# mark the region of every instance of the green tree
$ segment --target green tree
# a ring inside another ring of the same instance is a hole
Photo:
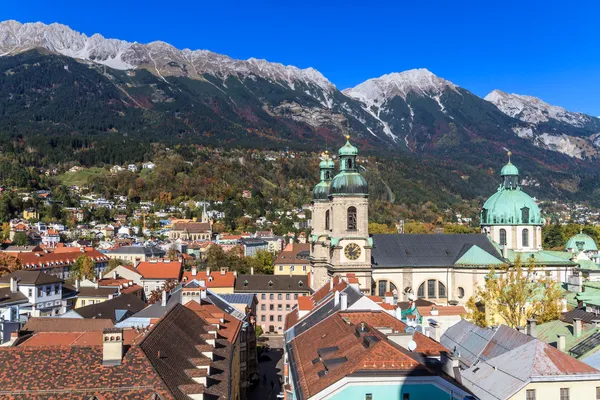
[[[27,234],[24,232],[16,232],[13,238],[13,243],[18,246],[24,246],[28,245],[29,241]]]
[[[88,279],[92,280],[96,277],[95,264],[93,260],[89,257],[83,254],[78,257],[75,263],[73,264],[71,272],[76,279]]]
[[[386,224],[383,224],[375,222],[371,222],[368,224],[369,232],[369,233],[374,234],[393,234],[397,233],[397,229],[393,228]]]
[[[108,265],[106,269],[104,270],[103,275],[105,276],[110,272],[116,268],[121,265],[125,265],[128,264],[124,261],[120,259],[115,258],[111,258],[108,263]]]
[[[257,272],[264,274],[274,274],[274,255],[266,250],[259,250],[252,258],[256,260],[256,264]]]
[[[206,261],[207,265],[210,269],[214,271],[218,270],[222,266],[226,266],[227,261],[228,257],[220,245],[211,245],[206,252]]]
[[[562,226],[558,222],[547,227],[543,227],[543,238],[544,248],[551,249],[561,249],[565,247],[566,241]]]

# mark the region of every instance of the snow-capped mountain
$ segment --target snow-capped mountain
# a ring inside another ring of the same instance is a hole
[[[536,97],[506,93],[495,89],[484,98],[495,105],[504,113],[525,123],[525,126],[514,126],[513,130],[518,136],[532,141],[534,145],[556,151],[579,159],[593,157],[597,157],[600,149],[600,119],[581,113],[568,111],[562,107],[551,105]]]
[[[595,130],[597,119],[548,105],[535,98],[493,92],[487,101],[425,69],[418,69],[384,75],[340,92],[330,81],[314,68],[303,69],[258,59],[238,60],[206,50],[179,49],[160,41],[145,44],[105,38],[98,34],[87,36],[60,24],[0,22],[0,76],[0,110],[10,110],[35,128],[33,121],[39,121],[40,132],[47,132],[46,122],[71,132],[81,129],[81,115],[88,115],[92,131],[155,134],[227,140],[245,140],[251,144],[265,142],[289,145],[314,146],[341,141],[348,127],[354,137],[365,147],[400,150],[458,158],[470,148],[477,159],[503,158],[504,148],[509,144],[537,159],[545,159],[548,149],[579,158],[596,157],[600,128]],[[86,87],[86,93],[72,89]],[[91,94],[98,96],[90,101]]]

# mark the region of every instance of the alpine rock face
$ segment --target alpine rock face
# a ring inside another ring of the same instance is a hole
[[[516,126],[512,129],[518,136],[530,140],[537,146],[556,151],[579,159],[597,157],[600,147],[600,118],[593,117],[582,113],[568,111],[561,107],[551,105],[535,97],[515,94],[509,94],[495,89],[484,98],[495,105],[504,113],[525,123],[525,126]]]
[[[520,149],[537,163],[562,163],[569,159],[555,158],[556,151],[570,157],[596,158],[600,127],[598,119],[551,106],[531,97],[511,95],[496,91],[483,99],[423,68],[392,74],[369,80],[341,92],[315,68],[302,69],[257,59],[240,60],[205,50],[181,50],[161,41],[145,44],[105,38],[98,34],[87,36],[60,24],[24,23],[5,21],[0,23],[0,76],[0,109],[14,119],[26,121],[28,131],[46,132],[50,129],[67,133],[82,129],[82,118],[90,123],[84,129],[89,132],[119,132],[125,134],[219,142],[251,145],[274,144],[296,147],[314,148],[340,140],[348,128],[359,144],[372,150],[406,151],[463,161],[467,156],[475,166],[493,160],[502,162],[506,148]],[[28,90],[11,90],[30,86],[33,81],[39,86]]]

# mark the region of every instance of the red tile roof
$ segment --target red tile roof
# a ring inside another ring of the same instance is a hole
[[[66,266],[73,264],[82,255],[89,257],[96,262],[108,261],[109,259],[106,255],[94,249],[90,249],[86,248],[83,252],[78,248],[69,248],[63,247],[62,250],[69,249],[69,251],[57,251],[45,253],[45,252],[20,253],[16,254],[22,264],[24,269],[33,268],[51,267]],[[60,247],[55,250],[61,249]]]
[[[171,279],[180,280],[182,268],[182,263],[179,261],[167,261],[165,262],[160,260],[158,261],[151,261],[141,262],[136,266],[136,271],[142,275],[142,279]]]
[[[147,400],[157,394],[163,399],[175,399],[157,374],[153,367],[140,348],[135,346],[127,350],[121,365],[108,367],[102,365],[102,346],[51,346],[49,347],[16,347],[0,349],[0,398],[55,399],[78,399],[96,397],[104,400],[131,399]]]
[[[209,288],[234,288],[235,284],[235,276],[233,272],[226,272],[225,274],[221,274],[220,271],[212,271],[209,279],[205,270],[197,271],[196,276],[192,275],[192,271],[183,271],[182,281],[185,282],[195,279],[198,281],[205,280],[205,285]]]
[[[357,325],[347,323],[339,314],[335,314],[321,322],[292,341],[292,346],[300,388],[306,398],[313,396],[346,376],[359,371],[373,370],[380,371],[405,371],[429,373],[427,369],[397,346],[388,341],[385,336],[368,325],[366,331],[359,333]],[[327,366],[327,360],[336,358],[344,360],[338,365]],[[323,353],[319,354],[318,349],[332,348],[328,354]],[[319,372],[326,370],[328,372],[319,377]],[[371,339],[365,339],[368,335]]]
[[[467,314],[466,309],[462,306],[434,306],[438,313],[435,315],[444,316],[458,316]],[[420,315],[426,317],[433,316],[432,311],[432,307],[428,306],[418,306],[417,309]]]
[[[314,303],[310,296],[301,296],[297,298],[298,302],[298,309],[304,311],[310,311],[314,307]]]
[[[299,253],[304,252],[310,252],[310,244],[306,243],[289,243],[279,255],[274,262],[274,265],[293,264],[306,264],[310,262],[310,260],[306,258],[299,258]]]
[[[73,318],[57,318],[35,317],[31,317],[27,322],[23,328],[23,331],[36,332],[76,332],[99,331],[105,328],[112,328],[114,325],[110,319],[95,319]]]
[[[225,338],[233,345],[236,341],[243,323],[236,318],[225,312],[213,304],[205,304],[201,305],[193,300],[184,305],[188,308],[195,312],[199,316],[210,323],[209,319],[214,318],[219,325],[218,333]],[[220,322],[221,318],[224,322]]]
[[[18,344],[19,347],[35,347],[58,346],[102,346],[102,329],[98,330],[85,332],[41,332],[33,334],[30,338],[27,338]],[[125,329],[123,332],[124,345],[131,345],[140,341],[143,337],[143,332],[138,332],[134,329]]]
[[[378,328],[387,327],[399,332],[404,332],[407,325],[386,312],[380,311],[360,311],[356,312],[350,311],[342,312],[338,314],[352,323],[357,325],[363,322]],[[439,355],[441,351],[449,351],[444,346],[432,339],[416,331],[413,339],[417,345],[415,352],[422,353],[429,355]]]

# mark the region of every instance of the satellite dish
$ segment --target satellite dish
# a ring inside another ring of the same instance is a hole
[[[405,333],[413,334],[415,332],[415,328],[410,326],[406,326],[408,327],[405,327]]]
[[[417,325],[416,330],[417,332],[422,333],[423,333],[423,329],[421,325]]]
[[[408,344],[407,346],[409,351],[415,351],[417,347],[417,345],[415,341],[411,340]]]
[[[414,294],[410,293],[408,297],[409,301],[414,301],[415,299],[415,298]]]

